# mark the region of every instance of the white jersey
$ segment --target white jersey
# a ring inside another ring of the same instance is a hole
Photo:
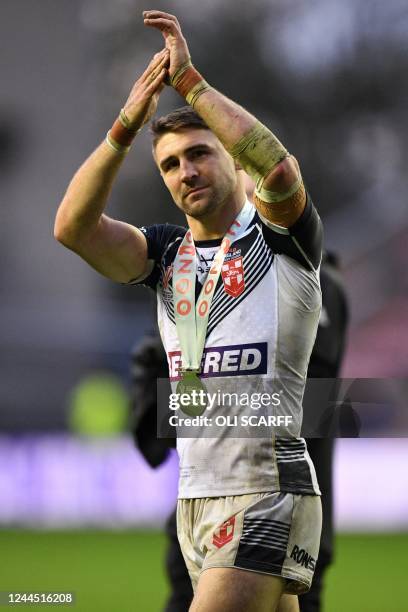
[[[274,225],[261,218],[255,208],[247,231],[232,244],[225,258],[210,309],[206,339],[201,366],[201,377],[207,388],[215,388],[218,379],[229,380],[232,386],[258,388],[260,382],[279,381],[283,413],[292,415],[294,424],[286,436],[235,438],[228,436],[189,438],[178,438],[177,445],[180,461],[179,498],[213,497],[279,491],[301,494],[320,494],[314,469],[307,451],[305,441],[299,437],[302,412],[302,401],[309,359],[315,339],[321,306],[319,276],[322,236],[321,222],[309,197],[305,210],[298,221],[288,230]],[[170,380],[178,379],[181,356],[175,321],[172,285],[173,262],[186,229],[166,224],[142,228],[148,243],[149,273],[145,278],[135,280],[155,289],[157,293],[159,330],[168,357]],[[197,263],[196,299],[222,240],[196,241]]]

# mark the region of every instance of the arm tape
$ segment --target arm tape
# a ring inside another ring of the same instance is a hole
[[[279,140],[274,136],[272,132],[261,123],[257,121],[253,128],[236,143],[229,151],[233,158],[237,159],[244,169],[257,183],[269,174],[274,167],[289,155],[289,153]]]
[[[255,195],[264,202],[271,204],[281,202],[289,198],[298,191],[301,185],[302,181],[302,177],[300,176],[291,187],[285,192],[281,193],[268,190],[263,188],[262,185],[264,181],[264,177],[261,177],[258,181],[255,190]]]

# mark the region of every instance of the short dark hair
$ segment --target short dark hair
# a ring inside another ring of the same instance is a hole
[[[203,119],[189,106],[184,106],[177,109],[164,116],[153,120],[150,125],[150,132],[153,137],[153,147],[155,148],[158,141],[163,135],[169,132],[176,132],[185,129],[210,129]]]

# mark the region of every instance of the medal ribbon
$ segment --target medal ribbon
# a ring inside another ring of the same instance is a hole
[[[253,215],[253,205],[248,200],[226,233],[217,252],[195,305],[196,264],[196,251],[191,231],[187,231],[179,248],[174,262],[173,283],[173,296],[177,334],[180,343],[183,370],[192,370],[199,371],[205,343],[210,308],[225,256],[233,242],[244,234]]]

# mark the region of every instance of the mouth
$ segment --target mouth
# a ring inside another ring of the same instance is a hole
[[[186,193],[184,197],[186,198],[190,195],[202,192],[203,191],[208,188],[205,186],[201,186],[203,187],[199,187],[191,189]]]

